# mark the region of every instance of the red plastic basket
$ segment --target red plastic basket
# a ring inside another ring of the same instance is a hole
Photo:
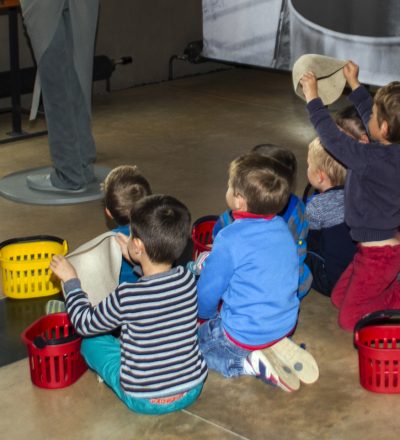
[[[39,319],[32,324],[22,333],[21,338],[27,347],[31,377],[32,383],[39,387],[50,389],[64,388],[76,382],[83,373],[87,370],[87,366],[83,358],[80,353],[81,342],[82,338],[78,336],[69,319],[67,313],[55,313],[43,317]]]
[[[192,260],[196,260],[199,254],[204,251],[210,251],[213,240],[212,232],[215,224],[219,217],[214,215],[210,215],[199,218],[193,225],[192,228],[192,235],[193,247]]]
[[[369,314],[357,323],[354,332],[354,344],[358,350],[359,360],[359,365],[360,383],[367,390],[378,393],[400,393],[400,310],[391,310],[387,311],[380,311]]]

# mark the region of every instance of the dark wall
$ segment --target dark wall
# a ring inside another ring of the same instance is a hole
[[[106,55],[113,59],[117,59],[123,56],[133,56],[133,63],[125,66],[118,66],[113,75],[111,81],[111,89],[121,89],[140,84],[160,81],[168,79],[168,62],[171,55],[182,53],[188,42],[202,39],[202,0],[153,0],[146,2],[142,0],[101,0],[101,7],[96,48],[96,54]],[[0,16],[0,71],[9,70],[8,37],[8,22],[6,16]],[[196,65],[177,61],[174,65],[175,77],[214,70],[218,65],[210,63]],[[22,27],[20,25],[20,61],[22,67],[32,65],[32,59]]]

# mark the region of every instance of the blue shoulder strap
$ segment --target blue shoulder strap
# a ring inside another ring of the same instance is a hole
[[[282,218],[286,221],[284,222],[288,223],[290,217],[299,200],[297,196],[293,194],[291,194],[288,205],[286,211],[283,213]]]
[[[234,221],[231,210],[226,210],[224,213],[219,216],[219,218],[215,224],[212,233],[213,238],[217,237],[216,236],[220,231],[220,230],[229,225]]]

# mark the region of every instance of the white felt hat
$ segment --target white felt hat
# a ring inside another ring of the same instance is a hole
[[[342,68],[347,64],[347,61],[316,54],[306,54],[299,57],[293,66],[292,74],[294,89],[298,96],[305,100],[300,80],[304,73],[311,71],[316,75],[318,84],[318,94],[325,105],[328,105],[336,101],[341,95],[346,83]]]
[[[82,286],[83,291],[87,294],[92,305],[96,305],[118,286],[122,261],[122,254],[121,249],[115,237],[116,233],[109,231],[87,242],[79,247],[74,251],[66,256],[76,270]]]

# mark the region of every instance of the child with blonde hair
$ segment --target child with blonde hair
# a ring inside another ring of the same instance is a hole
[[[341,275],[353,258],[356,248],[350,236],[350,231],[344,220],[344,186],[346,174],[346,168],[333,158],[324,148],[318,136],[309,145],[308,156],[307,160],[308,164],[307,176],[310,183],[318,192],[306,205],[306,217],[309,223],[308,244],[308,249],[306,261],[312,272],[313,278],[312,288],[326,296],[330,296],[332,289]]]

